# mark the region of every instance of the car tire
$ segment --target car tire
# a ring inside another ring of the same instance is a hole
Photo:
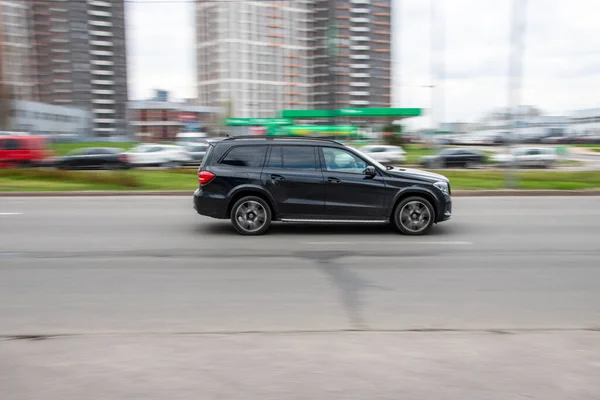
[[[262,198],[255,196],[247,196],[237,200],[231,210],[231,221],[234,227],[239,234],[249,236],[262,235],[267,231],[271,223],[272,215],[271,209],[268,203]]]
[[[424,198],[419,196],[413,196],[400,201],[395,208],[392,217],[392,222],[395,228],[402,234],[415,236],[425,234],[433,224],[435,217],[435,212],[430,202]]]

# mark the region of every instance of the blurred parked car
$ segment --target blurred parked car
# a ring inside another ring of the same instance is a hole
[[[399,146],[385,145],[369,145],[361,148],[360,151],[371,157],[373,159],[383,164],[388,164],[401,163],[406,161],[406,153],[403,148]]]
[[[184,147],[174,145],[152,144],[142,144],[131,149],[125,153],[130,164],[135,167],[158,166],[169,168],[177,168],[186,163],[191,162],[191,157],[186,151]]]
[[[202,161],[208,149],[209,145],[208,143],[196,143],[192,144],[190,143],[186,145],[185,144],[184,148],[187,153],[190,157],[190,161],[185,163],[188,164],[199,165]]]
[[[37,136],[17,136],[8,135],[0,137],[0,166],[12,167],[13,166],[33,166],[40,165],[49,156],[49,152],[46,148],[44,138]]]
[[[453,148],[449,148],[443,150],[436,155],[422,157],[420,163],[423,167],[430,168],[443,168],[456,167],[475,168],[480,166],[485,162],[486,156],[484,153],[471,149]]]
[[[128,169],[129,167],[127,156],[123,154],[121,149],[115,148],[79,148],[62,157],[58,157],[51,160],[48,164],[52,165],[60,169]]]
[[[558,158],[553,148],[545,148],[519,148],[514,150],[509,154],[499,154],[492,157],[492,161],[501,165],[502,166],[507,166],[512,164],[523,167],[537,167],[548,168],[552,166],[557,162]]]

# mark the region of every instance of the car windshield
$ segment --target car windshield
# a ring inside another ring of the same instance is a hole
[[[384,170],[388,169],[387,167],[372,158],[363,152],[357,149],[353,148],[349,146],[344,146],[347,148],[352,150],[357,153],[363,158],[370,164],[377,167],[378,168]]]

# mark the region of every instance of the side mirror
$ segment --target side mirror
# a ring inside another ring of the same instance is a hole
[[[364,175],[368,176],[369,177],[373,177],[377,175],[377,171],[375,167],[373,166],[367,166],[365,170],[363,171]]]

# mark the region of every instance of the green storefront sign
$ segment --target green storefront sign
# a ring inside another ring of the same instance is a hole
[[[422,110],[419,108],[341,108],[343,109],[331,110],[283,110],[280,115],[284,118],[299,119],[326,118],[339,117],[388,117],[392,118],[417,117],[422,115]]]

